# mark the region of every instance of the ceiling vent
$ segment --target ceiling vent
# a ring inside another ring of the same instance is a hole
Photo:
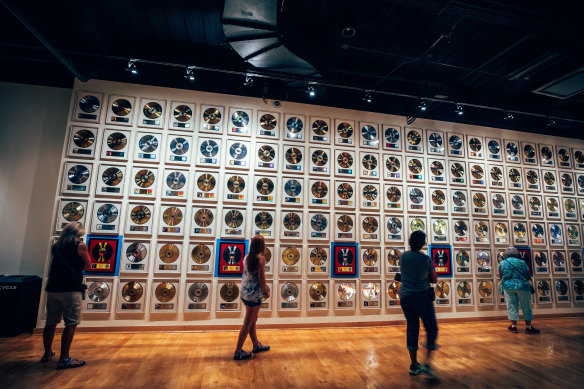
[[[562,99],[566,99],[578,94],[584,90],[584,69],[580,69],[575,72],[561,77],[533,91],[535,93],[551,97]]]

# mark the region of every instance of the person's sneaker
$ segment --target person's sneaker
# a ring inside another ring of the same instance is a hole
[[[509,326],[508,328],[508,332],[509,331],[513,333],[517,333],[518,331],[516,325],[515,327],[513,326]]]
[[[426,375],[428,380],[431,381],[437,381],[439,380],[438,376],[432,367],[428,364],[424,364],[423,369],[423,373]]]
[[[415,365],[410,365],[409,374],[412,375],[417,375],[423,372],[424,371],[424,367],[419,363],[418,363],[414,366]]]
[[[539,330],[534,327],[529,327],[531,328],[526,328],[525,333],[528,334],[539,334],[540,332],[540,330]]]

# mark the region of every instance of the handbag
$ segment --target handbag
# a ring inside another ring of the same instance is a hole
[[[525,280],[529,283],[530,287],[530,291],[532,295],[533,294],[535,293],[535,290],[531,283],[529,282],[529,278],[524,273],[520,272],[519,271],[513,264],[505,259],[509,265],[511,265],[517,272],[523,276]]]

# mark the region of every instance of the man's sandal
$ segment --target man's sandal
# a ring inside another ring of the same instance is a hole
[[[241,350],[242,351],[236,352],[238,351],[234,352],[233,360],[242,360],[249,359],[252,357],[252,353]]]
[[[68,358],[64,360],[60,360],[57,365],[56,370],[61,370],[65,369],[76,368],[84,366],[87,363],[73,358]]]
[[[254,346],[252,350],[253,353],[257,353],[270,350],[270,346],[264,345],[263,346],[260,342],[258,346]]]
[[[54,350],[53,352],[52,350],[50,354],[44,354],[41,359],[40,362],[41,363],[45,363],[50,361],[55,354]]]

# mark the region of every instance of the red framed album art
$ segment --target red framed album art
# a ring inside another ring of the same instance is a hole
[[[216,276],[241,276],[243,271],[243,261],[247,252],[248,244],[248,240],[240,240],[218,239],[217,242],[218,251],[217,249],[216,268]]]
[[[452,247],[448,245],[430,245],[430,255],[435,265],[435,269],[438,277],[451,277],[453,273],[452,270]]]
[[[89,268],[85,270],[86,274],[96,275],[113,276],[118,275],[119,269],[118,265],[121,251],[122,236],[102,236],[88,234],[86,240],[91,264]]]
[[[529,269],[530,275],[533,275],[532,261],[531,258],[531,248],[527,246],[524,246],[520,247],[516,247],[519,252],[520,258],[518,259],[522,259],[527,265]]]
[[[331,251],[333,254],[334,262],[331,273],[331,277],[341,277],[354,278],[358,277],[358,262],[357,258],[358,248],[358,243],[343,243],[331,242]]]

